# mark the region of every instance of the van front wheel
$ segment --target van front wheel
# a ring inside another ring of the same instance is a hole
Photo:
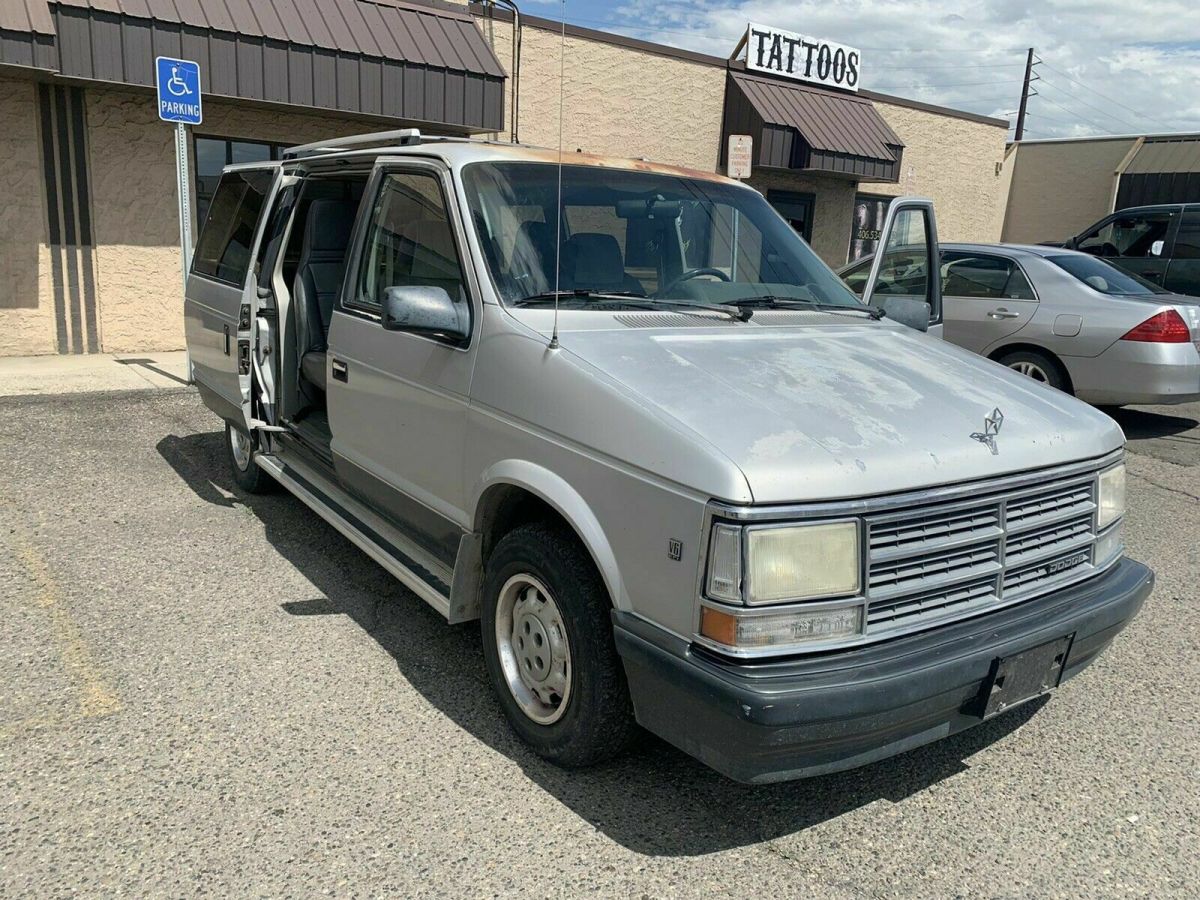
[[[274,488],[275,483],[265,471],[255,463],[253,458],[257,450],[256,441],[239,428],[228,422],[226,428],[225,444],[232,474],[235,484],[244,491],[251,494],[259,494],[268,492]]]
[[[577,538],[564,527],[537,522],[515,529],[498,543],[487,564],[481,625],[485,662],[496,694],[514,731],[542,757],[561,766],[580,767],[597,763],[623,752],[637,732],[623,669],[614,645],[608,595],[598,571]]]

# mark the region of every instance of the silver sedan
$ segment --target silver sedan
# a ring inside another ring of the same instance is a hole
[[[1200,298],[1173,294],[1103,260],[1083,253],[1046,246],[942,243],[941,268],[943,303],[940,319],[943,338],[1096,405],[1171,404],[1200,400]],[[914,294],[907,282],[924,283],[924,254],[890,251],[876,293]],[[838,270],[850,287],[861,294],[872,260],[868,256]]]

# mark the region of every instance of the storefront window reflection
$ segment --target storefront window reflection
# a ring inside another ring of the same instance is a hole
[[[886,214],[891,198],[884,196],[860,194],[855,196],[852,230],[848,261],[852,262],[872,253],[876,250]]]

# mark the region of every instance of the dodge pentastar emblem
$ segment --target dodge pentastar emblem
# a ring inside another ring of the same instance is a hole
[[[984,431],[972,433],[970,437],[988,447],[993,455],[998,455],[998,448],[996,442],[996,438],[1000,431],[1005,417],[999,409],[995,408],[985,419]]]

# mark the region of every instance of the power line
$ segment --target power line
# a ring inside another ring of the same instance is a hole
[[[900,89],[907,89],[930,88],[936,89],[941,88],[976,86],[997,85],[1004,84],[1009,85],[1014,83],[1017,79],[1008,79],[1001,81],[967,82],[952,83],[891,85],[884,87],[872,85],[868,89],[884,91]]]
[[[1044,78],[1040,79],[1043,84],[1049,86],[1082,104],[1083,105],[1113,120],[1128,126],[1136,130],[1140,130],[1141,126],[1120,117],[1087,101],[1078,95],[1074,94],[1057,84]]]
[[[1093,93],[1111,103],[1148,121],[1155,121],[1148,117],[1142,112],[1119,102],[1113,99],[1084,83],[1079,81],[1064,71],[1047,63],[1042,63],[1049,69],[1061,75],[1074,84]]]
[[[1003,63],[965,64],[960,63],[946,64],[914,65],[894,65],[872,66],[871,69],[883,69],[887,70],[900,69],[960,69],[1019,67],[1024,64],[1019,62]]]
[[[1040,98],[1061,110],[1092,126],[1105,134],[1112,134],[1113,132],[1109,127],[1100,124],[1077,113],[1041,94],[1035,94]]]

